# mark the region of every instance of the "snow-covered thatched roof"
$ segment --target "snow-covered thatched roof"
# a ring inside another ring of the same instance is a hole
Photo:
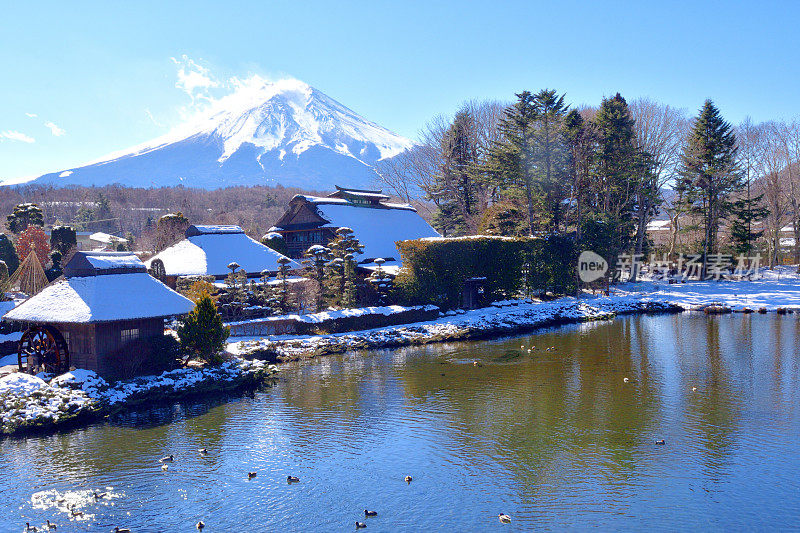
[[[397,241],[440,236],[415,210],[406,208],[375,208],[355,206],[350,204],[333,204],[321,203],[317,205],[317,212],[330,223],[325,226],[336,227],[350,227],[354,235],[364,247],[363,255],[358,256],[359,262],[376,258],[393,258],[399,261],[400,257],[395,244]]]
[[[66,278],[55,282],[4,315],[4,319],[13,321],[45,323],[91,323],[172,316],[188,313],[195,307],[193,302],[173,291],[159,281],[147,274],[143,263],[130,253],[77,252],[64,269]]]
[[[239,226],[192,226],[187,232],[187,238],[162,251],[147,262],[149,267],[156,258],[163,262],[167,276],[207,275],[222,276],[229,274],[228,264],[236,261],[247,273],[259,273],[264,270],[277,271],[279,267],[278,261],[283,255],[267,247],[247,236]],[[289,267],[300,267],[296,263],[291,262]]]
[[[384,202],[374,205],[359,205],[342,198],[328,197],[318,197],[307,195],[296,195],[291,202],[307,202],[313,205],[318,215],[327,222],[319,227],[337,228],[346,227],[352,229],[354,235],[364,247],[364,253],[358,256],[359,262],[370,263],[375,258],[400,260],[399,253],[395,245],[397,241],[440,236],[417,212],[411,205]],[[287,214],[269,231],[282,230],[281,224],[288,218]]]

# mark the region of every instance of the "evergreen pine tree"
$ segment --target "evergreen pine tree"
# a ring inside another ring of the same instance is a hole
[[[753,243],[763,235],[763,230],[753,231],[753,223],[764,220],[769,215],[769,210],[760,206],[763,197],[763,193],[757,196],[749,198],[744,197],[731,203],[730,210],[734,218],[731,224],[731,239],[735,251],[737,255],[742,255],[747,257],[751,256],[755,248]]]
[[[718,230],[721,220],[729,214],[732,204],[726,200],[730,194],[741,188],[742,180],[737,168],[736,159],[737,146],[735,133],[730,124],[723,120],[719,111],[710,100],[706,100],[691,129],[682,157],[682,165],[679,181],[676,188],[685,194],[687,200],[702,218],[703,224],[703,264],[701,276],[705,278],[706,273],[707,255],[718,252],[717,239]]]
[[[12,274],[17,270],[20,262],[19,257],[13,244],[7,235],[0,233],[0,260],[6,263],[9,272]]]
[[[305,252],[304,257],[306,258],[303,262],[306,266],[305,276],[313,280],[315,284],[315,293],[314,298],[316,311],[321,310],[324,306],[324,302],[325,290],[324,286],[325,274],[325,266],[332,258],[331,251],[328,247],[320,245],[313,245]]]
[[[52,227],[50,238],[50,246],[52,250],[60,252],[62,256],[68,253],[70,249],[77,247],[77,238],[75,229],[69,226],[60,225]]]
[[[535,123],[537,127],[534,131],[533,137],[536,146],[535,161],[538,172],[539,189],[543,192],[545,205],[550,221],[552,231],[558,231],[561,220],[561,202],[564,198],[566,190],[565,185],[566,155],[562,128],[564,117],[570,107],[564,103],[565,95],[559,96],[555,90],[549,89],[541,89],[533,98],[533,106],[535,114]]]
[[[436,178],[434,190],[430,191],[430,195],[436,202],[439,208],[433,219],[433,225],[445,234],[461,235],[472,232],[477,226],[475,218],[477,210],[475,189],[481,186],[476,176],[478,161],[478,148],[474,121],[466,107],[456,113],[453,122],[442,138],[442,163]]]
[[[613,97],[604,99],[593,121],[597,138],[597,150],[593,160],[591,188],[587,195],[587,213],[596,220],[603,220],[610,230],[610,241],[606,246],[609,265],[615,265],[619,254],[629,249],[633,240],[634,228],[633,214],[636,203],[635,192],[638,186],[637,181],[640,177],[637,160],[639,153],[635,145],[634,122],[625,99],[618,93]],[[586,227],[585,219],[581,226]]]
[[[355,255],[363,253],[363,246],[353,234],[352,228],[342,227],[336,230],[337,237],[328,244],[332,258],[326,266],[326,297],[331,305],[341,307],[350,307],[355,305],[356,286],[355,271],[356,262]]]
[[[38,205],[31,203],[23,203],[15,206],[12,213],[7,216],[7,227],[13,234],[18,234],[26,230],[30,225],[44,227],[43,211]]]
[[[524,91],[517,94],[517,101],[505,110],[505,115],[500,123],[502,139],[492,147],[488,165],[491,167],[487,173],[493,176],[501,187],[519,188],[523,191],[527,210],[527,217],[530,235],[536,231],[537,223],[536,208],[539,198],[535,182],[535,142],[533,138],[537,113],[534,97],[530,92]]]
[[[185,351],[211,364],[219,364],[222,360],[221,355],[230,332],[228,328],[223,325],[222,320],[211,297],[208,293],[203,293],[197,303],[194,310],[181,320],[177,331],[181,345]]]

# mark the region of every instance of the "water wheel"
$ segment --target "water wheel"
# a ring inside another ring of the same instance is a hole
[[[18,363],[20,371],[32,374],[43,372],[59,374],[69,371],[69,355],[66,341],[58,330],[51,326],[31,326],[24,333],[19,343],[18,354]]]

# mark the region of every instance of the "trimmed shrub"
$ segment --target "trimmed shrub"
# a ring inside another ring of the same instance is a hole
[[[564,293],[574,289],[577,254],[574,242],[570,237],[552,236],[541,238],[520,238],[489,236],[477,236],[460,238],[400,241],[397,246],[403,259],[403,268],[395,280],[395,296],[399,302],[410,305],[431,304],[447,309],[458,307],[461,303],[462,290],[466,279],[486,277],[484,288],[488,300],[503,300],[548,291]]]
[[[288,256],[288,248],[285,240],[282,235],[276,232],[271,232],[264,235],[261,240],[261,243],[266,246],[283,255]]]

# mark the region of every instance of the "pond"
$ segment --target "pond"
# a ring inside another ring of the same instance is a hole
[[[707,316],[684,314],[634,317],[544,330],[528,336],[331,356],[284,367],[278,385],[248,397],[164,405],[82,429],[51,436],[0,440],[0,531],[24,531],[26,521],[40,527],[49,519],[62,531],[108,531],[117,526],[139,531],[192,531],[200,519],[209,531],[354,531],[356,519],[367,524],[368,531],[639,530],[644,528],[721,530],[786,529],[800,524],[800,318],[759,315]],[[163,471],[158,459],[170,454],[176,459]],[[510,514],[511,524],[499,523],[498,513]],[[364,508],[377,511],[379,516],[364,518]],[[289,475],[300,477],[299,483],[286,483]]]

